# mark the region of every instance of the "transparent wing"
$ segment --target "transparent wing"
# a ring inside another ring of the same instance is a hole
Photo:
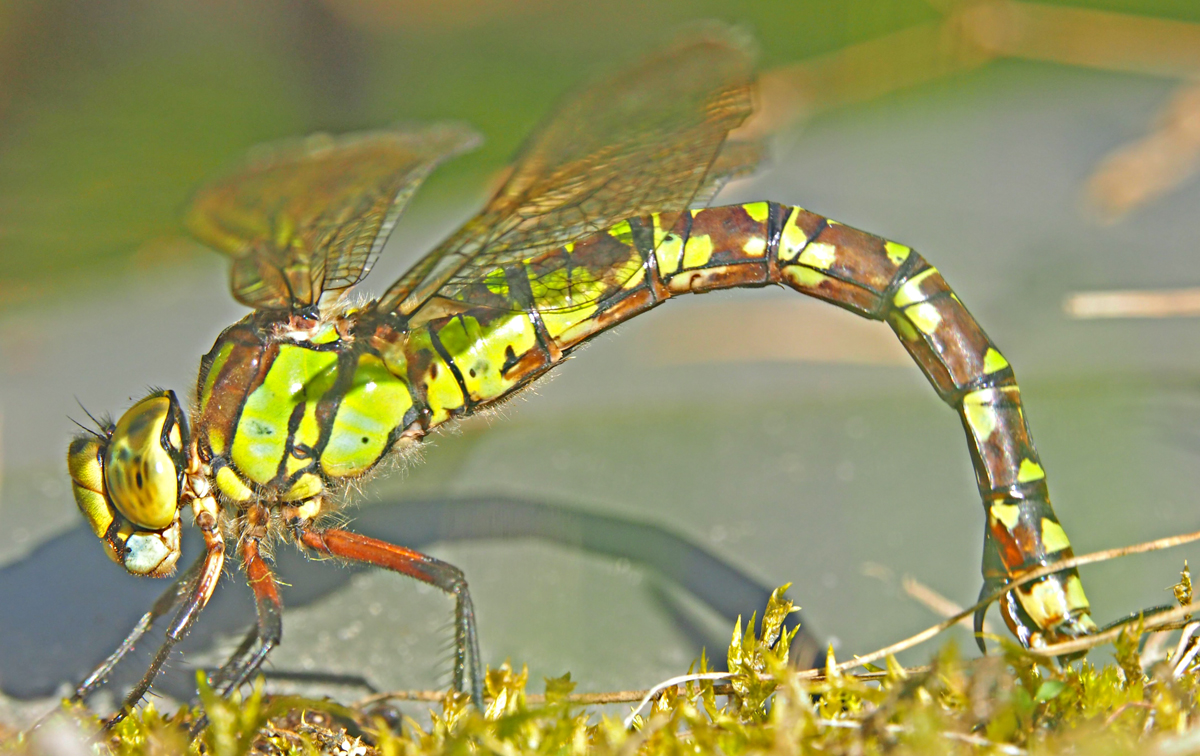
[[[559,277],[569,258],[553,254],[559,247],[625,219],[658,211],[667,225],[705,189],[743,171],[748,166],[724,166],[719,175],[709,176],[728,133],[751,113],[752,57],[736,32],[715,26],[680,41],[634,66],[598,81],[569,97],[522,149],[506,182],[481,212],[406,273],[380,299],[377,310],[410,315],[433,295],[465,302],[496,269],[515,262],[538,260],[537,275],[548,281]],[[739,152],[743,159],[752,151]]]
[[[194,197],[185,218],[186,227],[199,240],[231,257],[231,290],[238,301],[258,309],[296,309],[316,304],[323,293],[347,289],[366,275],[411,195],[439,162],[478,144],[478,136],[458,123],[433,125],[334,137],[322,135],[261,147],[252,152],[249,160],[235,172],[202,188]]]
[[[764,160],[764,145],[759,141],[726,141],[712,164],[703,184],[690,203],[690,207],[706,207],[716,195],[729,181],[747,177],[753,173]]]

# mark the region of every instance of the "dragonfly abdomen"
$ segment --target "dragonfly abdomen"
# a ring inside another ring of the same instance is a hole
[[[868,234],[796,207],[760,202],[693,210],[671,217],[669,229],[660,215],[630,219],[538,257],[498,267],[478,282],[453,289],[430,310],[454,313],[430,318],[409,336],[431,368],[410,373],[413,384],[426,384],[433,423],[472,411],[512,394],[594,335],[680,294],[779,284],[890,325],[941,398],[958,412],[966,431],[991,536],[988,577],[1003,577],[1070,556],[1070,545],[1050,505],[1043,469],[1025,421],[1019,390],[1011,367],[935,268],[909,247]],[[1029,602],[1027,606],[1051,605],[1077,613],[1088,607],[1077,575],[1072,571],[1063,580],[1058,600]],[[1063,617],[1035,617],[1041,627],[1051,627]]]
[[[450,297],[436,297],[415,313],[405,346],[410,380],[429,410],[429,426],[470,413],[512,395],[562,360],[570,351],[598,333],[654,307],[679,292],[770,284],[772,273],[767,265],[768,213],[780,206],[763,203],[684,213],[674,228],[667,228],[660,214],[630,219],[530,260],[497,267],[480,282],[465,285]],[[741,245],[733,252],[709,245],[702,256],[695,253],[708,237],[693,230],[704,229]]]

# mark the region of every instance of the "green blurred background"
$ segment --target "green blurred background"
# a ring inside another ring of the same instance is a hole
[[[60,460],[78,400],[90,409],[118,413],[150,383],[189,391],[198,359],[221,329],[245,312],[224,293],[222,260],[180,237],[178,217],[191,189],[258,142],[315,131],[372,128],[399,120],[463,119],[486,136],[484,147],[443,167],[421,192],[366,288],[376,292],[480,202],[518,144],[568,87],[669,40],[688,20],[715,18],[742,26],[759,41],[775,167],[726,191],[721,200],[768,199],[801,205],[917,247],[941,269],[1017,367],[1060,514],[1080,552],[1194,528],[1200,331],[1190,319],[1075,321],[1063,315],[1061,300],[1076,290],[1200,285],[1194,254],[1200,193],[1184,178],[1118,217],[1086,202],[1088,181],[1109,156],[1160,127],[1182,80],[1200,70],[1193,48],[1200,9],[1192,0],[1039,4],[924,1],[651,2],[342,0],[278,2],[111,2],[8,0],[0,2],[0,596],[0,692],[25,699],[45,696],[104,656],[104,638],[128,624],[158,587],[120,574],[79,526]],[[880,331],[794,297],[752,293],[684,301],[597,343],[530,400],[436,442],[425,465],[369,488],[361,518],[383,523],[387,505],[421,496],[506,494],[668,527],[768,586],[787,581],[821,637],[833,633],[846,652],[865,652],[935,619],[899,591],[899,575],[912,573],[963,604],[976,592],[982,519],[957,422]],[[634,688],[686,667],[703,640],[717,648],[727,623],[643,567],[556,546],[496,539],[432,549],[465,568],[476,592],[486,661],[530,661],[536,675],[574,670],[586,689]],[[365,674],[379,688],[437,685],[447,637],[446,603],[392,577],[363,574],[293,602],[276,668]],[[1164,599],[1181,554],[1085,573],[1100,620]],[[187,661],[204,660],[250,616],[234,617],[198,635]],[[81,572],[100,574],[106,587],[79,589]],[[772,332],[785,310],[799,321]]]
[[[760,35],[766,62],[792,61],[931,17],[935,11],[921,2],[795,4],[504,2],[500,0],[457,0],[445,3],[302,0],[294,3],[161,3],[7,2],[0,11],[0,124],[1,295],[6,302],[40,300],[75,281],[175,263],[180,255],[201,254],[173,245],[179,210],[197,183],[259,141],[315,131],[371,128],[397,120],[458,119],[468,121],[488,136],[485,148],[447,169],[425,201],[444,201],[449,193],[477,186],[500,167],[557,96],[582,77],[660,42],[688,18],[722,17],[745,25]]]
[[[557,96],[582,77],[660,43],[689,19],[718,18],[744,26],[759,39],[764,67],[793,63],[940,18],[945,10],[925,0],[815,2],[581,2],[473,0],[427,3],[416,0],[301,0],[297,2],[99,2],[7,0],[0,7],[0,297],[6,305],[65,294],[72,284],[170,264],[201,252],[174,244],[179,211],[193,186],[257,142],[301,133],[371,128],[397,120],[462,119],[488,136],[483,150],[444,169],[424,201],[443,201],[497,171]],[[1200,8],[1187,0],[1113,0],[1074,5],[1182,20],[1200,19]]]

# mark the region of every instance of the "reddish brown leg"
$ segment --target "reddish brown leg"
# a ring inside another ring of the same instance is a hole
[[[387,569],[409,576],[438,588],[455,598],[455,639],[456,653],[453,683],[456,690],[469,692],[476,706],[483,710],[482,694],[483,684],[473,606],[465,578],[458,568],[429,556],[406,548],[340,529],[317,530],[301,526],[299,536],[301,542],[308,547],[325,554]]]
[[[232,656],[213,677],[212,684],[222,696],[226,696],[241,686],[258,671],[273,648],[280,643],[282,631],[282,603],[273,572],[261,554],[260,543],[265,536],[269,515],[265,507],[257,506],[247,512],[244,522],[248,525],[240,540],[241,557],[248,584],[253,592],[257,613],[257,623]]]
[[[103,684],[110,673],[116,666],[136,645],[158,619],[175,609],[181,602],[194,595],[196,581],[207,559],[207,554],[202,554],[156,601],[150,610],[142,617],[116,650],[83,681],[79,685],[71,699],[72,702],[82,701]]]
[[[206,513],[197,517],[197,522],[203,533],[206,544],[206,555],[182,606],[167,629],[166,638],[143,677],[126,698],[121,709],[105,725],[110,727],[121,720],[141,700],[162,667],[176,643],[183,638],[208,602],[220,578],[224,562],[224,542],[212,516]]]

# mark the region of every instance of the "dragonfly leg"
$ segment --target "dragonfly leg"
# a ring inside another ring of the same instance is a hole
[[[232,656],[214,677],[213,684],[222,696],[228,695],[242,685],[258,671],[273,648],[280,643],[282,632],[282,603],[275,578],[260,549],[261,542],[265,537],[269,515],[265,507],[257,504],[246,513],[245,521],[249,525],[240,538],[241,557],[247,580],[255,598],[257,618],[255,625]],[[251,654],[255,641],[259,645]]]
[[[183,574],[179,576],[157,600],[149,611],[143,615],[117,649],[80,683],[72,697],[72,702],[82,701],[103,684],[107,677],[116,666],[136,645],[158,619],[171,611],[188,595],[193,591],[195,582],[206,559],[206,555],[201,555]]]
[[[209,681],[210,687],[219,690],[221,695],[226,695],[228,690],[232,690],[232,686],[226,684],[237,675],[259,636],[259,631],[257,621],[249,630],[237,648],[230,657],[219,669],[214,672]],[[189,737],[194,740],[209,723],[205,712],[196,717],[189,729]]]
[[[257,621],[250,628],[236,649],[219,669],[215,670],[209,680],[210,686],[223,693],[227,688],[227,684],[238,675],[259,637],[259,629]]]
[[[483,682],[474,612],[466,580],[460,569],[430,556],[399,546],[341,529],[318,529],[301,524],[299,530],[301,543],[311,549],[332,556],[392,570],[437,587],[455,598],[455,641],[456,651],[453,681],[456,690],[469,692],[475,705],[483,710]]]
[[[105,725],[110,727],[123,719],[127,713],[138,703],[147,691],[168,657],[175,644],[184,637],[209,600],[220,578],[224,562],[224,541],[217,526],[216,519],[211,512],[203,511],[197,515],[197,523],[205,538],[206,550],[189,590],[185,595],[182,605],[167,629],[165,640],[140,681],[126,697],[121,708]]]
[[[210,684],[220,696],[226,697],[246,683],[261,667],[271,650],[280,643],[282,631],[282,605],[276,580],[260,549],[261,542],[266,536],[266,526],[269,516],[264,506],[256,505],[247,512],[242,521],[246,526],[239,539],[242,564],[255,599],[257,614],[256,621],[231,656],[210,678]],[[190,737],[196,738],[208,723],[207,715],[201,715],[193,723],[189,731]]]

